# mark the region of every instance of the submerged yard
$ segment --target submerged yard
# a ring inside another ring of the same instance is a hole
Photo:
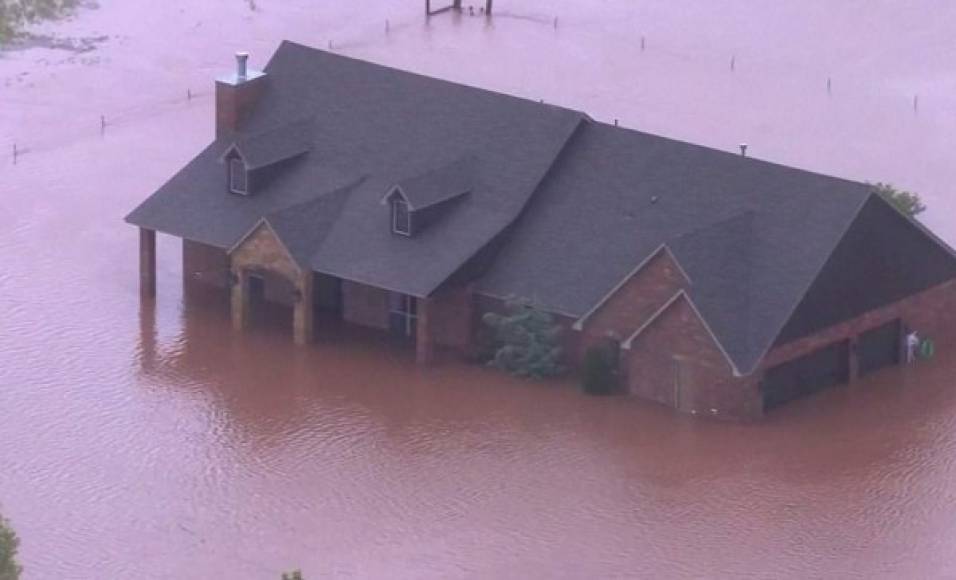
[[[135,232],[121,217],[203,147],[212,135],[212,81],[243,48],[259,67],[283,37],[407,69],[589,111],[596,117],[733,151],[744,141],[754,156],[859,179],[888,182],[922,193],[929,207],[924,219],[949,240],[955,239],[952,152],[956,99],[951,69],[956,8],[936,2],[748,2],[596,3],[497,2],[495,19],[444,14],[425,22],[422,3],[389,0],[361,3],[286,1],[230,2],[102,0],[98,9],[80,7],[73,19],[41,22],[29,31],[55,38],[104,38],[84,54],[35,46],[0,56],[0,329],[0,503],[21,537],[25,578],[277,578],[280,571],[300,566],[307,577],[948,577],[956,574],[954,483],[956,479],[956,359],[946,350],[917,368],[887,370],[849,388],[834,389],[783,408],[759,425],[726,424],[680,416],[651,404],[619,398],[585,398],[568,384],[521,381],[484,367],[449,362],[421,371],[409,352],[360,336],[292,349],[286,325],[266,322],[244,334],[232,333],[226,304],[182,295],[180,245],[160,236],[158,302],[145,308],[139,301]],[[6,2],[3,22],[20,26]]]

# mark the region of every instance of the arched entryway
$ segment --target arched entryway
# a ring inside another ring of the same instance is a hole
[[[300,268],[266,222],[260,222],[230,253],[231,284],[231,304],[233,327],[243,330],[249,323],[253,307],[271,302],[291,306],[293,334],[296,344],[306,344],[313,340],[314,315],[313,294],[313,272]]]

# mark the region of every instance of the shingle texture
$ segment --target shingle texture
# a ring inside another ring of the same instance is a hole
[[[655,250],[666,244],[692,281],[688,294],[734,367],[750,373],[777,337],[872,194],[868,186],[595,122],[582,113],[382,67],[286,42],[282,44],[266,68],[267,86],[248,120],[235,137],[213,143],[126,218],[131,223],[222,248],[230,248],[264,218],[300,264],[320,272],[416,296],[428,296],[486,247],[496,251],[475,284],[477,292],[499,297],[514,295],[534,300],[540,307],[576,318],[584,315]],[[235,145],[254,168],[283,162],[252,196],[228,194],[222,155]],[[411,238],[391,233],[390,207],[381,200],[398,185],[414,210],[443,204],[441,214]],[[919,244],[942,245],[918,231]]]
[[[402,180],[397,183],[412,210],[422,210],[468,193],[475,185],[475,174],[476,158],[472,155]]]
[[[314,137],[314,122],[310,117],[293,121],[272,129],[253,134],[245,133],[239,136],[234,142],[235,148],[240,154],[248,170],[256,170],[303,155],[311,150]]]

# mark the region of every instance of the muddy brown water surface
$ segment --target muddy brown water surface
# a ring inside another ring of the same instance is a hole
[[[956,364],[949,352],[916,369],[887,371],[865,382],[790,405],[754,426],[691,419],[638,400],[584,398],[567,384],[527,384],[485,369],[448,362],[420,371],[407,352],[357,335],[296,350],[283,325],[261,325],[242,336],[232,332],[223,304],[182,296],[178,242],[160,237],[158,302],[141,308],[137,292],[136,234],[121,218],[208,142],[212,131],[211,79],[231,66],[231,52],[248,48],[259,67],[283,37],[374,61],[586,110],[598,118],[731,150],[745,140],[755,156],[858,179],[889,181],[922,192],[931,208],[924,220],[950,241],[955,239],[952,148],[956,131],[955,6],[943,1],[641,2],[496,1],[500,11],[490,26],[480,17],[442,15],[425,24],[419,1],[324,2],[259,0],[254,12],[246,2],[103,0],[99,8],[35,30],[56,39],[101,39],[83,53],[37,47],[0,54],[0,435],[0,503],[22,537],[26,579],[277,578],[281,570],[301,566],[309,578],[883,577],[904,578],[956,577]],[[14,166],[8,154],[15,143],[22,154]]]

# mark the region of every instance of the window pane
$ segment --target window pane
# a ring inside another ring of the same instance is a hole
[[[230,189],[235,192],[242,193],[246,193],[247,189],[247,179],[246,170],[243,162],[239,159],[232,159],[230,163]]]
[[[393,212],[393,230],[398,233],[406,234],[410,233],[410,218],[407,205],[402,199],[395,199],[392,204]]]

